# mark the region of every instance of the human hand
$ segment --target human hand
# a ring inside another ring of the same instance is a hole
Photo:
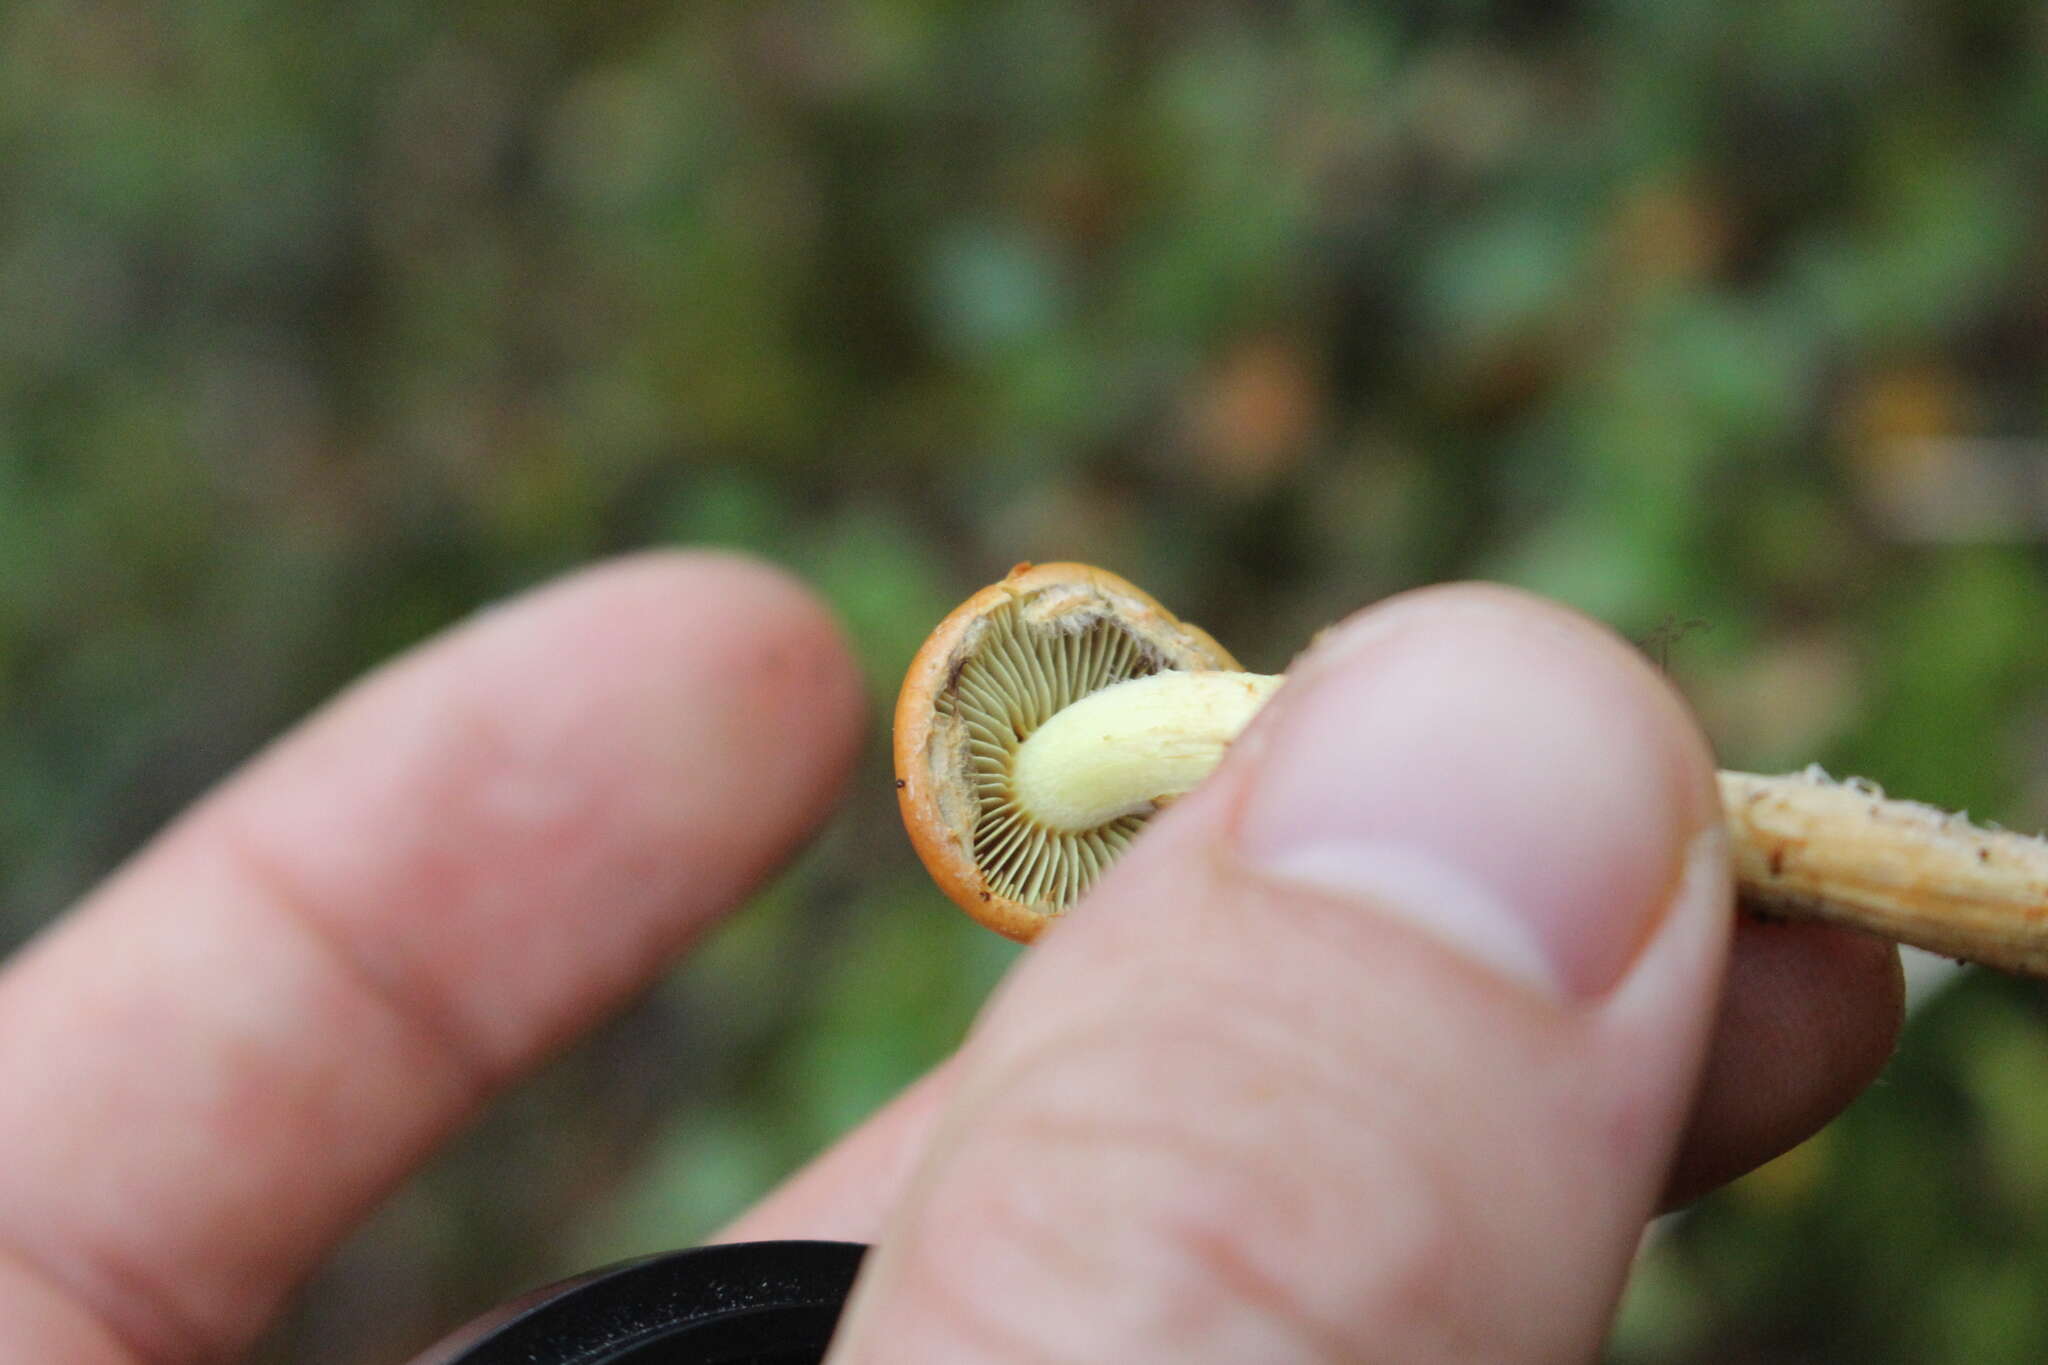
[[[856,676],[830,617],[785,576],[729,557],[649,555],[606,566],[494,609],[361,682],[195,807],[0,973],[0,1362],[136,1365],[228,1359],[249,1344],[289,1291],[361,1216],[485,1101],[648,983],[698,931],[744,896],[820,818],[851,764],[864,715]]]
[[[1583,1358],[1596,1347],[1644,1215],[1781,1151],[1845,1104],[1888,1054],[1900,1001],[1889,947],[1813,928],[1745,927],[1719,993],[1728,901],[1705,749],[1661,679],[1581,619],[1497,589],[1450,589],[1400,598],[1333,634],[1205,788],[1165,815],[1098,892],[1026,957],[959,1056],[759,1206],[731,1235],[877,1239],[837,1360]],[[642,985],[813,825],[855,749],[862,710],[830,620],[780,575],[718,556],[648,556],[588,573],[486,615],[355,688],[188,813],[0,976],[0,1357],[102,1365],[220,1359],[240,1349],[333,1240],[484,1100]]]
[[[944,1075],[740,1224],[736,1237],[837,1233],[878,1240],[830,1359],[848,1362],[1582,1360],[1596,1355],[1647,1216],[1783,1150],[1829,1118],[1883,1064],[1900,1020],[1899,964],[1890,944],[1805,926],[1746,926],[1731,939],[1730,866],[1710,753],[1679,699],[1634,650],[1579,616],[1506,589],[1466,586],[1407,594],[1326,635],[1202,787],[1173,806],[1020,965]]]

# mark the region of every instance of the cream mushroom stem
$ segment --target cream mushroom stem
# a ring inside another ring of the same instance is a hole
[[[1192,789],[1217,765],[1229,745],[1282,683],[1280,676],[1218,671],[1165,671],[1110,685],[1069,704],[1042,723],[1018,748],[1012,764],[1012,785],[1019,808],[1045,828],[1078,834],[1125,815],[1144,811]]]
[[[1867,781],[1835,782],[1817,769],[1782,777],[1722,772],[1719,783],[1739,893],[1751,907],[1790,918],[1820,920],[2009,971],[2048,977],[2048,842],[1971,824],[1965,817],[1917,803],[1889,798]],[[1017,804],[1031,817],[1052,830],[1081,831],[1164,804],[1198,784],[1283,681],[1279,677],[1224,671],[1168,671],[1119,683],[1083,698],[1049,718],[1018,747],[1012,769]]]

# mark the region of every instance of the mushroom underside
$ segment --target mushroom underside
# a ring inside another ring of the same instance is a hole
[[[1058,913],[1086,891],[1143,827],[1151,812],[1126,814],[1084,831],[1054,831],[1033,818],[1017,802],[1011,779],[1017,749],[1040,725],[1067,705],[1115,683],[1156,673],[1170,665],[1160,651],[1105,613],[1065,611],[1042,624],[1033,620],[1020,602],[1007,603],[987,615],[935,705],[956,751],[944,765],[971,800],[972,829],[967,832],[974,860],[990,891],[1042,914]]]

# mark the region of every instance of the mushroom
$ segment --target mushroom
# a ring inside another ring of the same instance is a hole
[[[1029,941],[1084,893],[1159,811],[1200,782],[1284,679],[1245,672],[1215,640],[1118,576],[1085,564],[1020,565],[946,616],[914,658],[898,698],[894,739],[896,785],[910,838],[939,888],[980,922],[1015,940]],[[1719,781],[1740,897],[1753,909],[1778,916],[1826,921],[2009,971],[2048,977],[2048,844],[1885,794],[1860,778],[1840,783],[1811,768],[1781,777],[1723,771]]]
[[[1159,804],[1198,783],[1278,681],[1253,679],[1204,631],[1181,622],[1144,592],[1112,573],[1080,564],[1017,565],[1006,578],[971,597],[942,621],[913,660],[898,698],[894,734],[897,786],[905,824],[919,855],[942,890],[990,928],[1024,942],[1078,897],[1128,844]],[[1161,724],[1146,726],[1132,716],[1111,718],[1115,735],[1088,762],[1068,745],[1046,750],[1046,738],[1072,732],[1074,704],[1163,678]],[[1155,788],[1130,798],[1132,781]]]

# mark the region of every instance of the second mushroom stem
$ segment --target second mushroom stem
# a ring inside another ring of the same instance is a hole
[[[1886,798],[1874,785],[1854,780],[1839,783],[1812,769],[1784,777],[1722,772],[1719,781],[1738,890],[1745,903],[1768,914],[1824,921],[2005,970],[2048,977],[2048,845],[2038,839],[1979,826],[1930,806]],[[1022,742],[1013,759],[1018,804],[1049,829],[1084,829],[1128,813],[1152,809],[1193,788],[1220,761],[1229,744],[1280,686],[1280,677],[1220,671],[1158,673],[1107,687],[1056,713]]]

